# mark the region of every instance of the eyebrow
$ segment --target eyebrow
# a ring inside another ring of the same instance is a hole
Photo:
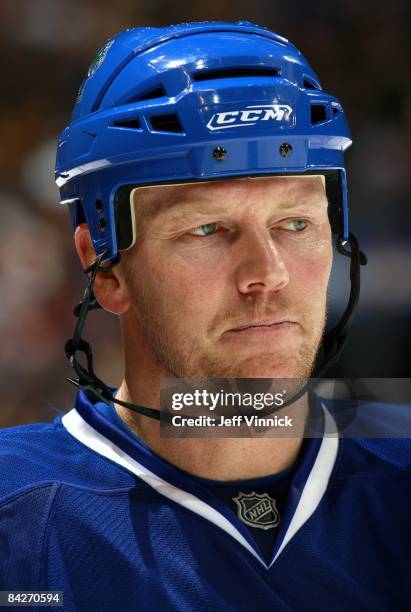
[[[172,212],[175,219],[188,213],[193,215],[210,214],[216,214],[220,215],[228,212],[227,208],[222,208],[221,205],[211,201],[207,202],[196,202],[191,199],[189,200],[181,201],[181,200],[174,202],[169,206],[161,207],[159,212],[165,215]]]
[[[176,196],[158,201],[144,201],[141,203],[138,202],[138,197],[135,197],[135,205],[140,208],[140,213],[146,218],[154,219],[165,215],[170,216],[173,212],[173,218],[177,219],[178,217],[183,216],[188,213],[195,215],[206,214],[221,214],[224,212],[219,204],[212,200],[201,201],[201,206],[194,198],[186,199]]]

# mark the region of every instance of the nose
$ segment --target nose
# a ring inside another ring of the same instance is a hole
[[[236,253],[237,262],[236,275],[236,280],[239,292],[246,294],[257,293],[262,293],[281,290],[289,283],[289,274],[284,260],[272,236],[268,230],[256,230],[252,228],[242,235],[237,245],[238,249]]]

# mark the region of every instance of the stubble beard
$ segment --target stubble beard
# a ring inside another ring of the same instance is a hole
[[[305,338],[294,354],[279,354],[274,351],[252,355],[252,356],[234,361],[233,355],[228,356],[217,351],[204,352],[204,346],[187,328],[176,326],[170,311],[160,307],[144,292],[134,292],[135,302],[134,309],[144,334],[147,343],[160,367],[167,372],[169,377],[199,379],[234,378],[308,378],[312,374],[317,354],[323,338],[327,316],[326,306],[323,310],[322,322],[312,321],[306,323]],[[307,329],[316,330],[307,335]]]

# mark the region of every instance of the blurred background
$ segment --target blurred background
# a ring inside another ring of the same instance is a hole
[[[59,195],[52,179],[57,135],[67,125],[78,88],[98,48],[112,35],[129,26],[159,26],[187,21],[247,19],[262,24],[290,39],[304,54],[319,75],[324,89],[341,99],[355,138],[347,157],[352,226],[370,260],[363,272],[362,296],[355,323],[340,362],[328,374],[337,377],[410,377],[411,265],[410,143],[411,139],[410,17],[411,5],[407,0],[394,0],[378,7],[372,0],[290,0],[224,1],[209,0],[205,3],[127,0],[0,0],[0,41],[2,64],[0,107],[0,272],[1,292],[0,315],[0,380],[2,392],[0,426],[52,419],[72,406],[76,390],[64,380],[72,373],[64,358],[63,346],[76,324],[71,311],[82,295],[86,281],[74,250],[71,227],[67,209],[58,205]],[[89,316],[85,336],[93,344],[97,374],[113,386],[119,384],[123,367],[120,331],[116,317],[97,310]],[[336,257],[330,291],[331,320],[335,320],[345,307],[348,293],[348,258]]]

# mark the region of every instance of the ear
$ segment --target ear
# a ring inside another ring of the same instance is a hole
[[[96,276],[93,288],[94,294],[98,302],[104,309],[117,315],[124,314],[130,307],[130,297],[124,277],[119,266],[116,266],[107,272],[98,272]],[[95,260],[96,254],[87,224],[83,223],[76,227],[74,238],[76,250],[84,270],[92,264]]]

